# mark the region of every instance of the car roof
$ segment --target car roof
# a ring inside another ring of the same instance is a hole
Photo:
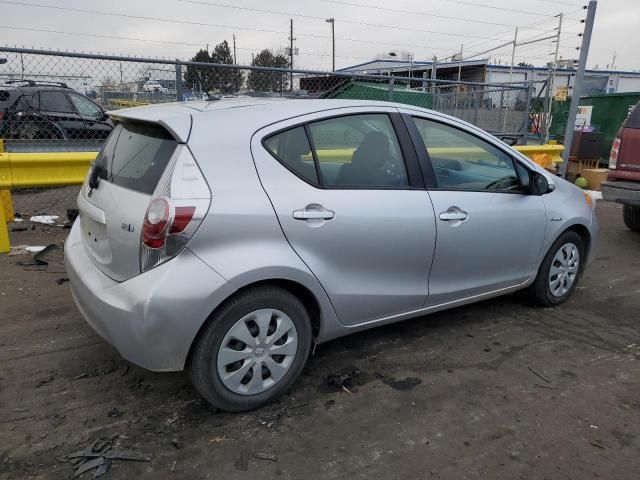
[[[407,105],[379,101],[330,99],[296,99],[277,97],[262,97],[240,96],[241,97],[222,98],[218,100],[180,102],[155,104],[106,112],[116,121],[126,119],[158,123],[166,127],[181,141],[186,142],[190,134],[192,117],[199,120],[220,111],[242,109],[244,117],[251,119],[244,127],[251,128],[257,124],[264,126],[281,120],[311,113],[351,107],[392,107],[407,107]]]

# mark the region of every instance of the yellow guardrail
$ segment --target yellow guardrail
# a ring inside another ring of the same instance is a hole
[[[82,184],[92,161],[96,158],[97,152],[62,152],[40,153],[12,153],[4,151],[2,138],[0,141],[0,200],[2,204],[0,210],[0,253],[7,253],[10,249],[7,227],[7,222],[13,220],[14,216],[11,200],[10,189],[21,188],[78,185]],[[560,155],[565,147],[561,145],[536,145],[532,146],[518,146],[514,148],[543,166],[548,162],[558,163],[562,162]],[[429,155],[450,155],[454,158],[478,158],[478,154],[482,155],[483,149],[472,148],[428,148]],[[340,149],[322,150],[317,151],[319,161],[349,162],[355,149]]]
[[[116,107],[124,108],[140,106],[148,105],[150,103],[146,102],[133,100],[115,99],[110,99],[109,102],[110,105]]]

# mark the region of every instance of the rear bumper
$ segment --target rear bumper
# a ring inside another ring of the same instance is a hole
[[[640,182],[622,181],[606,181],[601,184],[601,189],[604,200],[632,206],[640,207]]]
[[[177,257],[151,270],[123,282],[116,282],[101,272],[90,259],[81,240],[78,220],[74,225],[65,244],[65,262],[74,300],[82,315],[95,331],[118,350],[124,358],[146,369],[157,371],[171,371],[183,369],[191,345],[198,331],[215,307],[233,291],[230,284],[186,248]]]

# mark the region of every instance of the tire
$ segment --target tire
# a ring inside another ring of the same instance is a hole
[[[195,340],[188,367],[191,381],[200,394],[214,406],[225,411],[237,412],[255,409],[273,401],[289,388],[301,373],[309,355],[312,339],[311,321],[308,313],[301,301],[287,290],[274,286],[260,286],[243,291],[227,300],[210,318]],[[285,352],[285,347],[290,355],[281,355],[269,353],[273,351]],[[236,355],[244,357],[229,364],[229,358],[235,359]],[[261,329],[258,322],[263,326],[268,324],[268,328]]]
[[[540,266],[534,283],[529,288],[529,296],[538,304],[547,307],[558,305],[567,300],[575,288],[581,276],[584,266],[586,248],[583,240],[575,231],[567,230],[559,237],[550,248]],[[573,251],[577,253],[577,265],[568,261],[566,266],[556,259],[558,254],[561,258],[566,258],[565,253]],[[552,266],[554,270],[558,268],[565,269],[559,274],[551,275]],[[563,254],[559,252],[564,248]],[[556,282],[559,278],[560,284]],[[567,278],[566,282],[562,278]]]
[[[633,231],[640,232],[640,207],[636,207],[628,205],[623,205],[623,219],[626,226]]]

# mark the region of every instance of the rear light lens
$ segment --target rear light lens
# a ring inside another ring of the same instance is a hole
[[[197,164],[187,147],[179,146],[176,152],[175,163],[167,169],[158,183],[156,190],[148,205],[142,224],[140,240],[140,272],[145,272],[177,256],[186,246],[200,226],[211,205],[211,192]]]
[[[171,203],[169,199],[165,197],[157,197],[152,199],[147,209],[143,225],[143,243],[148,247],[154,249],[158,249],[165,246],[166,239],[171,221]]]
[[[169,235],[175,235],[184,231],[191,221],[196,210],[195,206],[174,206],[172,200],[166,197],[155,197],[151,201],[147,209],[143,225],[143,244],[147,247],[153,249],[161,249],[165,247]]]
[[[609,168],[612,169],[616,169],[619,150],[621,142],[620,138],[615,138],[613,142],[610,154],[609,163]]]

